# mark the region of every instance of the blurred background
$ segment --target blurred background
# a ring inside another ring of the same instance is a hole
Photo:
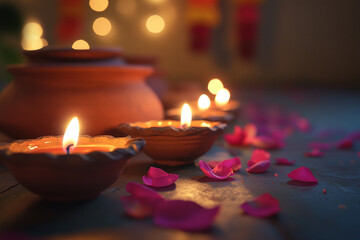
[[[207,82],[210,78],[218,77],[230,83],[242,86],[278,87],[293,86],[331,88],[335,87],[354,88],[360,87],[360,0],[318,0],[306,1],[284,0],[60,0],[0,0],[0,84],[4,85],[11,78],[5,71],[5,65],[23,61],[21,49],[34,50],[47,46],[78,47],[121,46],[127,55],[150,57],[156,60],[165,80],[171,83],[187,82]]]

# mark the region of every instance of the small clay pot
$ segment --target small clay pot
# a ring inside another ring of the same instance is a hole
[[[211,148],[215,141],[223,132],[226,126],[227,125],[219,122],[196,121],[192,121],[191,127],[185,128],[180,128],[180,121],[163,120],[165,121],[152,121],[120,124],[115,134],[122,135],[130,135],[134,137],[140,137],[146,140],[146,146],[143,151],[158,164],[169,165],[173,166],[191,164],[198,158],[206,153]]]
[[[144,140],[140,139],[134,139],[129,137],[123,138],[115,138],[111,136],[100,136],[94,137],[84,136],[80,136],[79,143],[86,144],[106,144],[116,146],[115,150],[108,152],[95,151],[84,154],[61,154],[57,155],[50,153],[30,153],[29,148],[36,146],[61,146],[62,140],[62,136],[50,136],[27,140],[20,140],[0,147],[0,161],[5,165],[18,181],[30,191],[48,200],[66,202],[85,200],[91,199],[96,197],[105,189],[115,182],[121,173],[128,159],[139,153],[145,144]]]
[[[0,131],[15,139],[32,138],[49,135],[61,135],[65,129],[58,126],[65,126],[69,119],[75,116],[85,120],[82,124],[82,132],[93,136],[103,134],[110,128],[122,122],[147,121],[153,119],[163,119],[164,115],[163,107],[160,100],[157,96],[145,82],[145,78],[154,71],[151,67],[125,63],[121,58],[122,51],[118,49],[104,48],[96,48],[88,50],[58,49],[44,49],[33,51],[28,51],[24,53],[31,62],[24,64],[10,65],[7,70],[15,77],[0,94]]]

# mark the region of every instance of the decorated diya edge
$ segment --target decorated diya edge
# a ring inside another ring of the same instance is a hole
[[[117,138],[109,135],[102,135],[94,137],[86,135],[82,135],[79,137],[92,138],[106,138],[110,140],[123,139],[128,140],[124,148],[117,148],[110,152],[95,151],[87,153],[62,154],[58,155],[50,153],[35,153],[17,152],[13,152],[8,148],[13,144],[20,144],[29,141],[40,140],[48,138],[61,138],[64,136],[45,136],[34,139],[30,139],[18,140],[0,147],[0,162],[7,166],[10,165],[18,165],[39,166],[37,165],[52,167],[59,167],[80,168],[91,165],[102,165],[105,163],[126,160],[134,156],[140,152],[145,145],[145,140],[140,138],[122,137]]]
[[[213,134],[217,134],[223,131],[228,126],[224,123],[218,122],[200,121],[209,124],[215,124],[211,127],[193,127],[179,128],[172,126],[159,126],[149,127],[145,128],[140,126],[135,125],[141,122],[128,123],[123,123],[118,125],[118,129],[121,133],[129,135],[140,136],[138,137],[147,136],[175,136],[173,137],[181,136],[204,135]],[[142,123],[155,122],[153,121],[142,122]],[[200,120],[195,120],[198,121]]]

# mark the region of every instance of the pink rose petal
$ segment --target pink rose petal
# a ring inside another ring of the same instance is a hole
[[[234,157],[234,158],[221,161],[212,161],[208,162],[208,165],[212,168],[214,168],[220,164],[221,164],[229,168],[232,168],[234,172],[235,171],[238,171],[241,167],[241,162],[239,157]]]
[[[124,207],[126,213],[130,216],[137,219],[142,219],[150,217],[154,215],[155,210],[159,203],[165,200],[162,196],[155,191],[143,185],[136,183],[131,182],[126,185],[126,189],[132,196],[124,196],[120,199]]]
[[[225,134],[224,137],[225,140],[228,144],[236,146],[247,146],[251,144],[256,135],[257,131],[257,129],[255,125],[253,124],[246,124],[243,130],[240,126],[235,126],[234,131],[234,133],[230,134]]]
[[[217,165],[213,170],[206,162],[202,161],[199,161],[199,164],[200,168],[204,174],[205,173],[208,177],[215,179],[225,179],[232,175],[234,175],[233,170],[233,169],[224,165],[221,164]]]
[[[296,160],[290,161],[286,158],[277,158],[276,161],[277,164],[280,165],[294,165],[295,161]]]
[[[241,127],[239,126],[235,126],[233,134],[225,134],[224,137],[225,140],[228,144],[236,146],[240,146],[243,145],[244,135],[244,133]]]
[[[299,131],[304,132],[309,132],[311,129],[311,125],[308,119],[304,118],[305,117],[301,117],[297,119],[296,125]]]
[[[324,153],[322,152],[318,149],[312,149],[312,150],[311,152],[307,152],[303,154],[307,157],[320,157],[324,156]]]
[[[314,183],[318,182],[317,180],[309,169],[305,167],[301,167],[299,168],[294,170],[289,173],[288,176],[289,177],[294,180],[305,182],[314,182]]]
[[[247,164],[248,164],[249,168],[250,167],[255,164],[259,162],[265,161],[269,161],[270,159],[270,153],[264,150],[259,149],[255,149],[252,154],[250,159]]]
[[[246,172],[253,173],[262,173],[266,171],[268,169],[270,165],[270,161],[261,161],[263,162],[259,162],[254,164],[246,170],[248,171]]]
[[[250,159],[247,164],[249,166],[248,167],[247,171],[251,173],[260,173],[264,172],[269,168],[270,164],[270,153],[264,150],[258,149],[256,149],[252,154]]]
[[[253,140],[252,144],[256,147],[269,150],[281,149],[282,148],[286,145],[285,144],[283,141],[283,140],[275,138],[271,136],[258,136]]]
[[[168,201],[164,201],[157,209],[155,213],[155,223],[159,226],[167,228],[173,228],[188,231],[201,231],[209,229],[212,225],[219,211],[220,207],[218,206],[211,209],[204,208],[196,203],[191,201],[175,200]]]
[[[177,180],[179,176],[175,174],[170,174],[158,168],[152,167],[151,166],[148,172],[148,175],[143,176],[143,181],[146,185],[154,187],[164,187],[168,186],[172,184]]]
[[[337,148],[339,149],[348,150],[353,148],[353,143],[352,139],[344,139],[340,141],[337,144]]]
[[[280,208],[278,200],[270,195],[269,193],[266,193],[256,198],[252,201],[244,202],[240,207],[245,213],[245,214],[260,218],[266,218],[277,214],[280,212]]]

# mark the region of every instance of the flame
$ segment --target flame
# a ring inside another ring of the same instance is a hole
[[[199,98],[198,103],[198,108],[203,111],[208,109],[210,107],[211,103],[210,99],[209,98],[206,94],[202,94]]]
[[[185,103],[182,108],[181,115],[181,123],[180,128],[189,127],[191,126],[192,116],[192,114],[190,106],[186,103]]]
[[[222,89],[216,94],[215,101],[216,106],[219,107],[225,106],[229,101],[230,97],[230,91],[225,88]]]
[[[65,153],[69,153],[73,150],[74,150],[78,142],[79,134],[79,122],[77,117],[74,117],[69,124],[64,135],[63,140],[63,149]]]
[[[208,84],[208,88],[209,92],[215,95],[222,89],[224,88],[223,84],[220,79],[215,78],[211,80],[210,80]]]

